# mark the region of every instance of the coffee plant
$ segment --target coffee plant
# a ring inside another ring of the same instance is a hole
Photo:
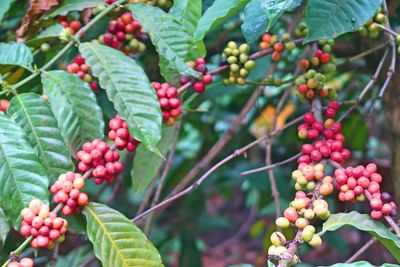
[[[274,0],[89,0],[2,0],[0,4],[0,187],[0,260],[3,267],[62,266],[279,266],[367,266],[400,264],[400,230],[397,204],[400,197],[400,121],[399,76],[396,72],[400,50],[400,5],[397,1],[337,0],[328,1]]]

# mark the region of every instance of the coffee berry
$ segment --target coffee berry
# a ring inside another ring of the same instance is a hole
[[[134,19],[131,13],[127,12],[115,20],[110,21],[107,32],[99,37],[99,41],[113,48],[117,49],[121,49],[125,54],[134,53],[132,54],[143,53],[146,49],[146,45],[142,42],[147,39],[147,35],[141,31],[142,28],[138,21]]]
[[[13,261],[7,264],[7,267],[33,267],[34,265],[34,263],[32,259],[30,258],[22,258],[18,261]]]
[[[63,206],[61,210],[64,215],[69,215],[73,213],[79,213],[83,206],[87,205],[88,201],[88,195],[81,191],[85,185],[85,181],[81,174],[72,172],[68,172],[60,175],[58,179],[51,187],[50,191],[54,195],[53,200],[55,204],[63,203]]]
[[[123,165],[119,160],[119,153],[111,149],[107,143],[99,139],[95,139],[91,142],[84,143],[81,150],[77,152],[76,156],[79,161],[78,168],[81,172],[85,172],[89,171],[94,180],[95,184],[100,184],[104,181],[109,183],[113,181],[116,174],[120,173],[123,169]]]
[[[20,213],[23,219],[21,223],[20,233],[26,237],[32,236],[33,237],[30,244],[32,248],[47,248],[51,249],[56,243],[60,243],[65,239],[64,235],[67,230],[68,223],[64,218],[58,217],[55,212],[51,212],[49,206],[43,204],[39,199],[33,199],[30,203],[28,208],[24,208]]]
[[[135,139],[130,133],[129,131],[127,122],[124,120],[117,114],[116,116],[109,121],[109,126],[110,130],[108,134],[108,138],[113,141],[116,146],[119,150],[127,149],[130,153],[131,152],[135,151],[140,142]]]
[[[248,76],[250,71],[255,68],[255,61],[249,59],[250,46],[247,44],[241,44],[239,47],[236,42],[230,41],[227,46],[223,51],[221,65],[229,64],[229,77],[226,79],[224,79],[224,84],[232,84],[245,85],[247,76]]]
[[[199,94],[203,93],[205,90],[207,85],[212,83],[213,79],[212,74],[208,73],[205,59],[203,58],[199,58],[194,61],[190,61],[186,63],[187,65],[195,70],[200,73],[201,73],[202,77],[200,80],[198,80],[194,81],[193,87],[195,92]],[[190,82],[190,79],[187,77],[181,77],[179,81],[182,86]]]
[[[98,87],[98,83],[94,78],[91,71],[90,67],[85,63],[85,59],[80,55],[78,55],[74,58],[73,62],[66,67],[66,71],[70,73],[75,74],[81,79],[90,85],[90,87],[93,91],[97,91]]]
[[[167,83],[152,82],[152,85],[157,94],[162,112],[163,120],[164,124],[170,126],[174,125],[175,121],[180,118],[182,113],[181,108],[181,101],[178,97],[177,90],[175,87],[171,86]]]

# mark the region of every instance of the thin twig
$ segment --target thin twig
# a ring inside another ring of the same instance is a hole
[[[271,168],[269,169],[268,170],[268,176],[271,186],[271,193],[274,200],[275,209],[275,213],[276,217],[279,217],[281,213],[280,206],[279,195],[279,191],[277,185],[275,176],[272,168]],[[291,91],[290,90],[286,90],[280,100],[275,110],[273,118],[272,127],[272,131],[276,130],[277,120],[279,115],[281,111],[284,104],[289,96]],[[273,138],[272,136],[266,140],[266,154],[265,161],[266,165],[271,165],[272,159],[271,161],[272,143]]]
[[[152,201],[151,207],[154,207],[158,202],[160,198],[163,187],[166,179],[172,166],[176,150],[176,147],[180,132],[182,123],[182,121],[179,121],[176,126],[174,135],[169,154],[163,171],[161,176],[160,181],[158,186],[154,197]],[[153,218],[154,213],[153,213],[151,214],[150,214],[145,224],[144,232],[147,234],[149,233],[151,222]]]
[[[122,170],[122,172],[118,174],[113,190],[108,200],[107,199],[107,204],[111,204],[117,195],[120,187],[124,179],[124,173]],[[132,160],[134,155],[133,153],[128,153],[125,157],[123,162],[123,166],[127,166]]]
[[[269,138],[280,133],[285,129],[300,122],[304,117],[300,116],[278,129],[265,136],[260,138],[241,148],[236,150],[231,154],[217,163],[204,174],[192,185],[183,190],[176,194],[168,198],[151,208],[143,212],[131,220],[135,222],[148,214],[165,206],[186,195],[196,189],[213,173],[222,166],[233,159],[243,155],[246,151],[260,143]]]
[[[157,178],[158,177],[161,170],[161,168],[160,168],[155,176],[151,182],[147,192],[139,207],[137,212],[136,215],[137,216],[142,213],[145,209],[147,205],[150,201],[151,196],[155,187],[155,183]]]
[[[387,46],[387,42],[386,44],[385,42],[378,45],[364,51],[352,57],[346,59],[342,61],[337,64],[337,67],[348,64],[354,62],[371,54],[382,49],[383,48]]]
[[[234,233],[234,235],[225,240],[221,243],[213,247],[212,246],[212,250],[222,249],[228,246],[233,242],[241,238],[244,234],[248,232],[248,230],[251,226],[254,220],[257,216],[257,209],[255,205],[250,209],[250,210],[249,214],[245,221],[241,224],[240,228]]]
[[[370,240],[359,249],[358,249],[356,253],[347,260],[346,261],[345,263],[350,263],[354,261],[358,258],[371,246],[378,241],[377,240],[374,236],[371,240]]]
[[[264,171],[278,167],[291,162],[295,160],[300,156],[303,154],[301,152],[289,158],[279,162],[254,169],[242,172],[242,173],[239,175],[244,176],[252,174],[259,172]]]
[[[388,54],[388,50],[386,50],[377,67],[369,82],[367,84],[363,89],[361,92],[359,97],[358,100],[361,101],[366,94],[371,88],[371,87],[377,83],[377,80]]]
[[[190,171],[172,191],[171,195],[175,194],[180,191],[184,188],[205,168],[215,159],[220,152],[233,137],[237,130],[241,127],[244,120],[249,112],[253,107],[258,98],[260,93],[261,87],[260,87],[255,90],[242,109],[239,114],[234,120],[231,125],[231,126],[221,137],[207,153]]]

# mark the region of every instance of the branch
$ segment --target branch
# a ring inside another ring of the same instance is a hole
[[[301,116],[288,123],[282,127],[272,132],[265,136],[260,138],[245,146],[241,148],[236,150],[231,154],[219,162],[210,169],[203,175],[192,185],[183,190],[176,194],[175,194],[163,201],[151,208],[133,218],[132,221],[136,221],[140,219],[148,214],[165,206],[169,204],[191,192],[196,189],[213,173],[222,166],[233,159],[240,156],[244,154],[251,148],[270,137],[278,134],[287,128],[301,121],[304,118]]]
[[[154,197],[152,202],[151,207],[154,207],[158,202],[160,198],[163,187],[166,179],[168,175],[173,162],[176,150],[176,147],[180,132],[182,123],[182,121],[179,121],[176,127],[170,151],[163,171],[161,176],[159,185],[158,186]],[[150,214],[150,215],[147,220],[145,226],[145,232],[147,235],[153,218],[153,214]]]
[[[274,52],[274,49],[270,48],[268,49],[259,51],[252,54],[249,57],[250,60],[255,60],[271,54]],[[229,64],[221,66],[220,67],[208,72],[208,73],[212,75],[224,72],[229,70]],[[191,81],[182,86],[178,88],[178,94],[182,94],[182,93],[193,85],[194,81]],[[303,44],[302,43],[304,39],[302,38],[298,39],[293,40],[293,42],[297,45]]]
[[[277,163],[271,164],[258,168],[242,172],[243,173],[240,173],[241,176],[245,176],[259,172],[269,170],[286,164],[291,162],[295,160],[300,156],[303,154],[301,152],[289,158]]]
[[[239,114],[234,120],[231,125],[231,126],[224,134],[214,145],[207,153],[190,171],[181,181],[174,189],[171,194],[175,194],[180,191],[184,188],[205,168],[215,159],[220,152],[233,137],[236,132],[241,126],[243,121],[249,112],[253,107],[259,96],[260,92],[260,88],[257,88],[253,93]]]

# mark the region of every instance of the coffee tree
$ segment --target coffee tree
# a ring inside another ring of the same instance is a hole
[[[314,265],[347,261],[337,266],[372,266],[367,262],[351,263],[363,256],[368,248],[379,241],[388,252],[374,262],[400,261],[400,229],[398,225],[395,194],[400,192],[397,181],[390,187],[390,175],[374,157],[380,148],[369,144],[367,121],[382,120],[382,109],[387,115],[388,128],[395,133],[399,123],[396,87],[396,68],[400,39],[396,31],[398,3],[347,0],[321,1],[223,0],[207,1],[195,0],[153,1],[117,0],[65,1],[51,0],[7,1],[0,2],[1,39],[0,50],[0,233],[2,266],[200,266],[198,228],[228,229],[230,219],[239,229],[230,239],[227,231],[221,231],[226,240],[215,246],[202,244],[204,251],[216,251],[249,236],[257,241],[257,253],[263,259],[251,262],[258,266],[290,266],[309,261]],[[352,248],[333,259],[328,255],[333,247],[348,244],[349,240],[332,240],[331,232],[344,226],[351,226],[374,237],[359,248]],[[245,258],[233,260],[223,257],[219,264],[209,262],[203,256],[203,266],[224,266],[249,261]],[[234,223],[233,213],[243,213],[248,207],[251,213],[244,222]],[[214,216],[225,208],[229,210],[224,220],[215,220]],[[393,147],[393,172],[397,171],[396,160],[399,152]],[[319,252],[318,257],[312,257],[313,250]],[[376,130],[370,134],[383,135]]]

